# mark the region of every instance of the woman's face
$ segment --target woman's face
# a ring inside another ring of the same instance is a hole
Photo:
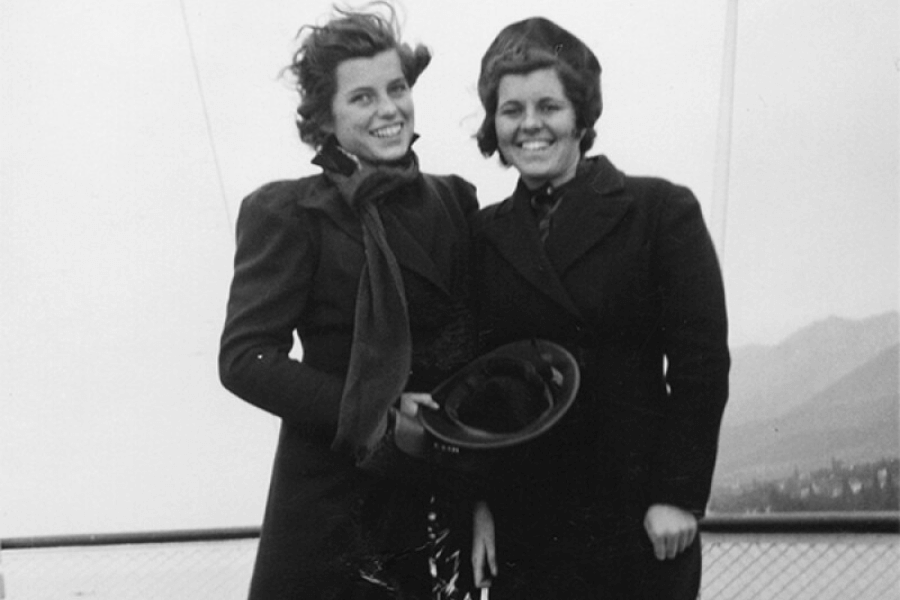
[[[414,131],[414,106],[410,88],[402,71],[400,60],[396,51],[388,50],[374,56],[349,59],[340,63],[336,70],[336,92],[332,102],[332,120],[331,128],[342,148],[361,159],[371,162],[392,161],[403,157],[409,149]]]
[[[508,74],[501,78],[498,90],[498,108],[494,117],[499,149],[506,161],[515,167],[526,184],[533,189],[548,182],[557,187],[574,177],[580,157],[580,142],[585,132],[576,129],[576,117],[574,107],[567,97],[563,86],[554,68],[544,68],[525,74]]]

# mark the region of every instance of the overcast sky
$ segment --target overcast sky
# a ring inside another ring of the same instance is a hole
[[[0,536],[257,524],[261,518],[278,421],[225,393],[217,381],[215,359],[231,270],[234,218],[242,197],[266,181],[316,173],[293,127],[296,96],[278,76],[294,48],[295,31],[327,14],[330,3],[306,0],[91,0],[12,0],[0,4],[0,382]],[[900,12],[894,0],[744,0],[739,4],[731,176],[726,205],[712,206],[726,2],[649,0],[567,1],[405,0],[406,38],[430,45],[435,58],[415,87],[419,156],[425,171],[459,173],[477,185],[482,204],[499,201],[513,189],[515,174],[480,156],[472,138],[482,115],[474,88],[480,56],[500,28],[517,19],[543,14],[574,32],[592,47],[603,65],[604,111],[595,148],[628,173],[661,176],[693,188],[708,215],[723,210],[727,220],[713,228],[726,278],[733,344],[774,343],[804,325],[831,315],[858,319],[898,308],[898,24]]]

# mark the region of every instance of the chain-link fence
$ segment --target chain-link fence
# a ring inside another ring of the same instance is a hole
[[[156,534],[5,540],[2,554],[7,600],[58,600],[78,597],[93,600],[224,600],[245,598],[257,542],[255,530],[233,530],[172,535]],[[705,528],[703,600],[828,600],[832,599],[881,600],[900,598],[900,539],[897,514],[848,525],[846,519],[801,519],[758,520],[720,519]]]
[[[870,536],[855,534],[837,536],[803,535],[778,536],[774,535],[742,536],[736,534],[718,535],[704,537],[704,566],[702,599],[765,600],[879,600],[900,599],[900,547],[897,536]]]

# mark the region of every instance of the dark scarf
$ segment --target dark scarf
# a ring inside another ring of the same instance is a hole
[[[340,195],[358,215],[362,229],[366,261],[361,271],[357,293],[350,360],[342,394],[337,431],[332,448],[358,457],[375,444],[384,432],[386,425],[385,415],[404,390],[410,370],[412,349],[408,310],[400,268],[387,240],[378,207],[394,191],[417,180],[419,176],[417,159],[412,152],[399,162],[374,165],[363,162],[358,163],[341,150],[334,139],[330,137],[313,162],[325,168],[325,175],[335,184]]]

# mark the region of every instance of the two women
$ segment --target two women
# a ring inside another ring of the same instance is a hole
[[[237,395],[283,419],[250,598],[396,598],[462,597],[461,579],[442,580],[441,532],[425,526],[435,512],[432,490],[371,477],[356,462],[385,431],[385,415],[399,397],[407,407],[434,407],[427,391],[474,357],[476,337],[469,302],[477,294],[482,351],[529,336],[545,338],[565,346],[581,362],[581,394],[561,424],[522,451],[516,476],[499,478],[475,509],[472,559],[478,582],[492,578],[492,598],[694,598],[699,584],[700,554],[697,523],[708,497],[729,365],[722,284],[717,261],[697,203],[690,191],[659,179],[626,177],[604,157],[588,158],[601,108],[599,61],[579,39],[545,19],[528,19],[503,29],[484,57],[478,90],[487,115],[478,136],[479,149],[518,169],[521,179],[512,197],[481,212],[473,287],[470,280],[470,223],[478,209],[472,187],[459,178],[421,174],[413,151],[415,115],[409,90],[430,59],[426,49],[401,45],[393,20],[351,11],[309,31],[293,63],[302,102],[298,110],[301,139],[317,149],[322,175],[265,185],[244,200],[239,218],[235,270],[220,356],[221,380]],[[295,331],[304,345],[302,363],[289,358]],[[465,565],[467,557],[455,551],[452,566]]]
[[[512,24],[500,32],[483,57],[478,89],[486,116],[477,136],[480,150],[519,170],[520,178],[511,198],[482,210],[478,262],[479,325],[486,349],[528,336],[544,338],[563,345],[579,360],[582,378],[578,399],[561,424],[528,448],[521,460],[530,477],[513,476],[499,482],[477,523],[487,518],[488,539],[495,533],[498,570],[490,598],[562,598],[695,599],[699,590],[701,559],[697,522],[707,503],[715,460],[720,420],[727,396],[729,361],[724,293],[718,262],[697,202],[689,190],[660,179],[624,175],[604,156],[586,157],[595,137],[593,127],[601,113],[600,64],[592,51],[573,35],[547,19],[533,18]],[[473,556],[476,569],[483,569],[485,552]]]
[[[411,146],[416,136],[412,87],[431,59],[427,48],[402,45],[392,10],[340,13],[322,27],[309,27],[292,64],[301,98],[297,119],[301,139],[318,151],[313,162],[322,168],[321,175],[267,184],[244,199],[238,220],[235,268],[220,351],[220,375],[225,386],[239,397],[282,418],[282,425],[250,593],[251,599],[429,598],[442,573],[432,576],[429,563],[440,560],[428,535],[428,516],[434,509],[431,490],[371,476],[356,464],[385,432],[385,416],[401,396],[407,408],[433,403],[425,393],[474,357],[475,331],[469,305],[470,220],[478,207],[472,186],[455,176],[438,177],[422,173]],[[302,362],[289,357],[295,331],[303,345]]]

